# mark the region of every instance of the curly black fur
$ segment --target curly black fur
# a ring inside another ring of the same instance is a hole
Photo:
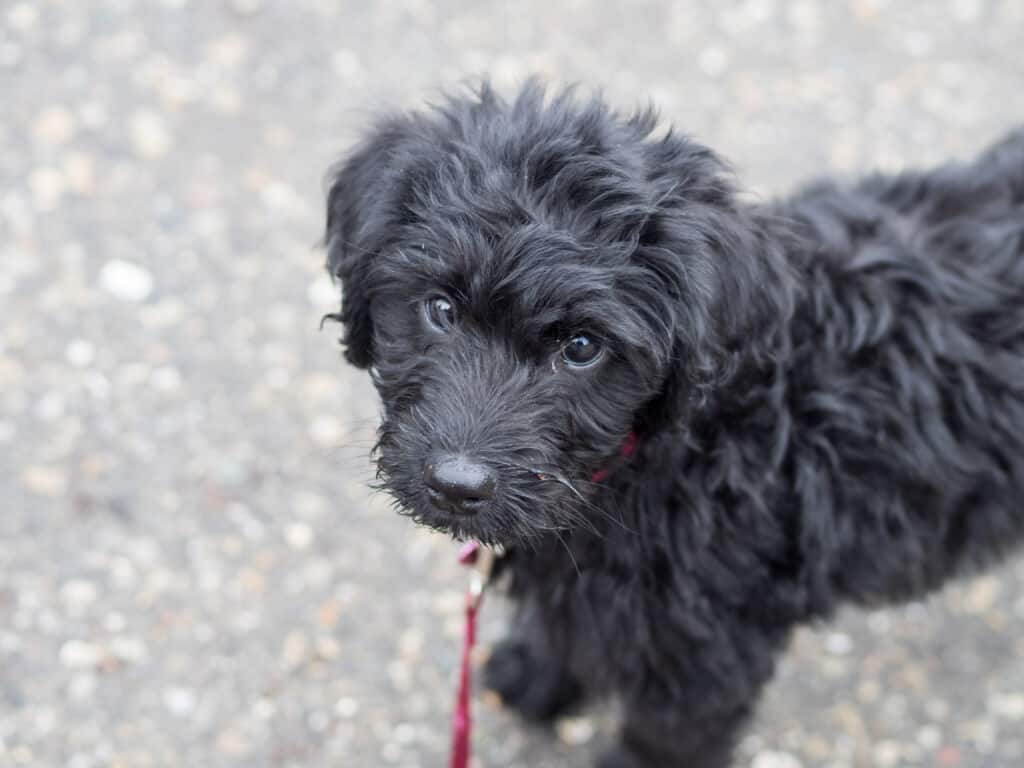
[[[328,265],[343,285],[342,321],[347,359],[370,370],[385,405],[377,456],[381,481],[407,514],[434,527],[507,547],[502,567],[520,609],[511,640],[498,648],[487,671],[491,685],[530,716],[547,719],[586,693],[615,693],[626,706],[621,741],[601,765],[722,767],[794,624],[830,615],[843,601],[866,605],[921,596],[953,576],[992,563],[1024,538],[1024,131],[1018,131],[973,162],[838,185],[818,182],[783,202],[760,207],[739,201],[726,167],[710,150],[673,132],[658,137],[652,112],[622,117],[597,100],[583,101],[530,84],[511,102],[484,88],[426,111],[385,119],[333,175],[328,204]],[[422,484],[424,462],[437,449],[469,454],[499,472],[496,495],[485,511],[461,517],[433,509]],[[606,354],[591,368],[573,370],[559,355],[564,341],[580,331],[600,341]],[[424,320],[423,303],[441,294],[458,314],[446,333]],[[602,482],[592,482],[633,430],[641,447]]]

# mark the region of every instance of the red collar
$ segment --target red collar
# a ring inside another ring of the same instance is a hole
[[[630,431],[620,446],[618,454],[621,458],[626,459],[634,454],[639,444],[639,439],[636,431]],[[613,469],[610,465],[597,469],[591,476],[591,481],[597,483],[604,481],[612,474]]]

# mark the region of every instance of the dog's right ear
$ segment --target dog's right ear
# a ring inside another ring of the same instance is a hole
[[[373,295],[373,262],[385,242],[396,207],[404,161],[402,147],[410,135],[408,123],[398,117],[379,125],[372,135],[346,159],[333,168],[329,175],[325,241],[327,253],[327,266],[332,276],[341,281],[342,299],[340,312],[326,316],[342,323],[346,359],[356,367],[367,368],[373,364],[373,332],[371,312],[371,299]]]

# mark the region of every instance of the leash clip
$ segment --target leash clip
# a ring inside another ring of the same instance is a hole
[[[463,565],[473,566],[467,598],[473,608],[477,607],[481,601],[485,588],[489,582],[496,558],[502,552],[494,548],[482,546],[476,541],[471,540],[465,543],[460,550],[458,560]]]

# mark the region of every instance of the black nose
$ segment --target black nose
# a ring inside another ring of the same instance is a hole
[[[424,481],[432,503],[438,508],[457,514],[474,514],[484,507],[492,499],[496,481],[496,473],[484,464],[460,454],[443,454],[428,460],[424,469]]]

